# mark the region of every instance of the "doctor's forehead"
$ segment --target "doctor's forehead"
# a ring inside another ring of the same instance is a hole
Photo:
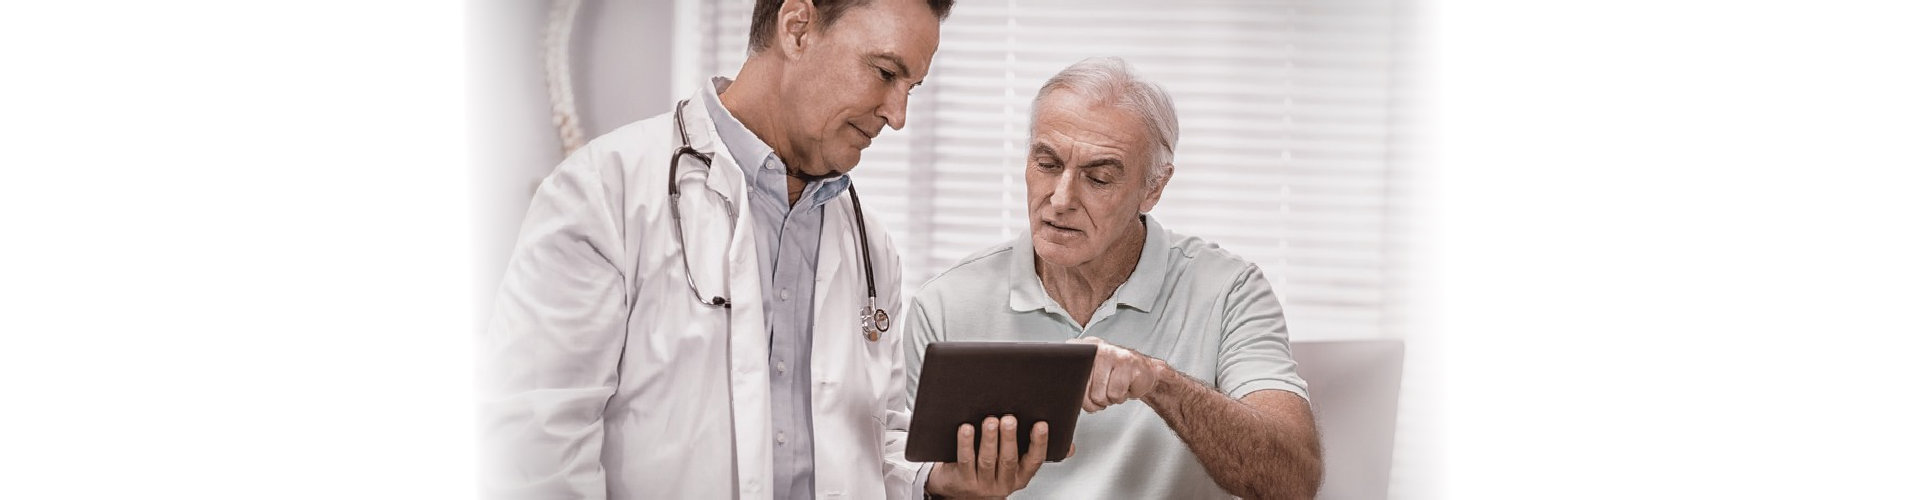
[[[867,4],[853,7],[828,27],[829,31],[844,31],[840,34],[859,45],[859,50],[868,57],[889,55],[916,76],[923,74],[939,42],[940,18],[925,0],[873,0]]]

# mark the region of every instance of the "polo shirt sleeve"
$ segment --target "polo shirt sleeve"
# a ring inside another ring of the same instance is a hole
[[[1307,400],[1307,384],[1298,374],[1296,361],[1292,359],[1287,326],[1278,296],[1257,266],[1249,264],[1232,283],[1221,304],[1223,325],[1216,384],[1229,397],[1239,399],[1256,391],[1274,389],[1289,391]]]

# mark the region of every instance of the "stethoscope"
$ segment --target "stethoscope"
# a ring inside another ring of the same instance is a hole
[[[683,117],[683,111],[689,100],[683,100],[676,105],[675,120],[683,145],[672,156],[668,181],[671,210],[677,233],[681,240],[683,248],[682,257],[688,284],[697,301],[704,305],[731,309],[732,304],[725,296],[715,295],[710,298],[700,292],[693,278],[679,207],[680,193],[677,186],[677,169],[683,155],[690,156],[700,161],[708,168],[712,168],[712,155],[700,152],[692,148]],[[848,191],[855,213],[855,222],[860,242],[868,295],[867,305],[862,309],[860,315],[865,338],[870,341],[877,341],[882,333],[890,329],[890,317],[886,311],[878,307],[876,290],[867,232],[862,206],[855,188],[849,183]]]

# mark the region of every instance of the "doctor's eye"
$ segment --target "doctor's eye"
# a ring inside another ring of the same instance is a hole
[[[894,72],[883,68],[875,68],[877,69],[882,80],[889,83],[894,82],[898,75]]]

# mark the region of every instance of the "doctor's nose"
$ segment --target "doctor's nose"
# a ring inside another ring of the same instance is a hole
[[[905,89],[897,92],[889,91],[876,113],[885,120],[889,127],[895,130],[899,130],[904,127],[906,122],[908,93]]]

